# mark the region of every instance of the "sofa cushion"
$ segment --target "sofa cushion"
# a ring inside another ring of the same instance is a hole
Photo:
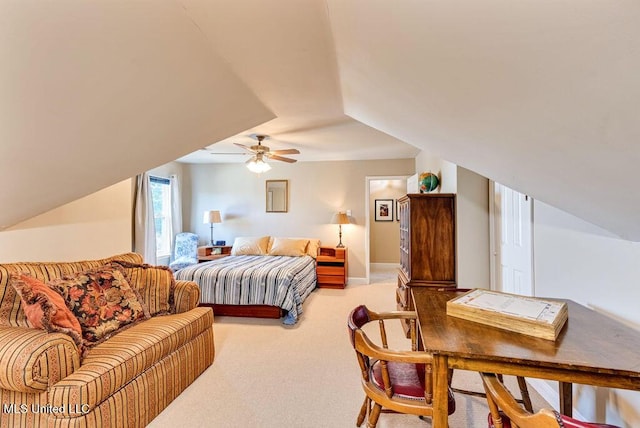
[[[136,289],[142,298],[148,309],[151,316],[170,313],[174,304],[173,297],[175,286],[175,281],[172,270],[165,266],[155,266],[147,264],[140,264],[123,261],[115,261],[111,264],[116,264],[122,267],[132,288]]]
[[[121,267],[107,265],[97,268],[73,273],[51,281],[50,285],[61,294],[70,310],[74,313],[82,328],[83,346],[88,347],[94,346],[108,338],[120,329],[138,321],[149,318],[149,314],[146,308],[142,305],[141,300],[135,291],[130,286]]]
[[[146,320],[127,329],[91,349],[87,354],[80,368],[50,388],[50,401],[52,405],[68,409],[80,408],[84,404],[86,410],[91,410],[146,370],[201,334],[213,325],[213,314],[210,308],[199,307],[185,313],[156,317]]]
[[[27,274],[19,274],[11,273],[9,282],[14,288],[21,298],[26,317],[33,328],[45,329],[48,332],[61,332],[69,335],[80,349],[82,348],[82,330],[79,321],[67,306],[62,296],[56,291],[43,282]]]
[[[98,267],[115,260],[122,260],[134,263],[143,263],[142,255],[135,253],[125,253],[102,259],[73,262],[32,262],[10,263],[0,264],[0,325],[23,327],[30,327],[29,323],[23,310],[21,300],[14,288],[8,285],[9,276],[11,272],[20,273],[27,273],[36,278],[44,282],[75,272]]]

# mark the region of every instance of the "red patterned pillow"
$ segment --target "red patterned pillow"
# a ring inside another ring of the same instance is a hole
[[[59,332],[67,334],[72,338],[82,353],[82,331],[79,323],[75,316],[67,307],[65,301],[61,295],[46,284],[38,279],[24,273],[12,273],[9,278],[9,282],[13,287],[21,298],[25,314],[32,327],[46,330],[48,332]]]
[[[99,268],[75,273],[51,281],[50,285],[62,295],[69,309],[74,313],[82,328],[83,344],[87,347],[94,346],[110,337],[123,327],[132,325],[138,321],[150,318],[148,311],[135,291],[129,285],[121,268],[112,266],[104,266]]]

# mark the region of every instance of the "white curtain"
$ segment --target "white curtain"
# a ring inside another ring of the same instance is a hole
[[[133,211],[134,209],[133,248],[135,252],[139,253],[143,256],[145,263],[154,265],[157,263],[156,256],[156,234],[150,183],[150,177],[148,173],[144,173],[136,176],[136,182],[134,204]]]
[[[182,214],[181,193],[179,179],[177,175],[170,175],[169,180],[170,180],[171,198],[171,225],[172,229],[171,234],[171,253],[173,258],[174,251],[175,237],[177,234],[182,232]]]

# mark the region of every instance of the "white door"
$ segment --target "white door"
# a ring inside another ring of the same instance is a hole
[[[493,196],[494,200],[494,227],[495,257],[494,261],[495,271],[495,288],[503,292],[532,296],[533,292],[532,212],[532,199],[505,186],[494,182]]]

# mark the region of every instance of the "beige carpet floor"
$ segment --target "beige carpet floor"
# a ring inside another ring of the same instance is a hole
[[[216,355],[214,363],[148,426],[157,428],[182,426],[199,427],[307,427],[353,427],[364,396],[359,383],[359,369],[347,335],[346,320],[348,313],[361,303],[376,311],[394,310],[396,280],[394,270],[381,270],[373,274],[370,285],[350,285],[344,290],[316,289],[305,302],[301,319],[296,326],[285,326],[278,320],[271,320],[225,317],[217,317],[214,324]],[[457,410],[450,418],[450,427],[486,427],[487,406],[483,398],[456,394]],[[431,423],[409,415],[381,414],[378,428],[430,427]],[[455,371],[454,385],[463,389],[481,391],[478,373]],[[547,403],[530,387],[535,409]],[[402,341],[400,331],[399,327],[395,340]]]

